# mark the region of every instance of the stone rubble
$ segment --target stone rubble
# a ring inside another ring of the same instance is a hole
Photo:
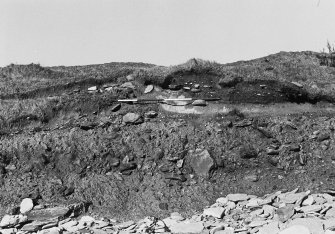
[[[23,199],[20,208],[21,214],[9,215],[3,216],[0,225],[0,233],[4,234],[23,233],[51,234],[72,233],[120,234],[133,233],[192,233],[215,234],[246,234],[250,233],[267,234],[330,234],[335,233],[335,197],[326,193],[310,194],[310,191],[304,192],[300,192],[296,189],[289,192],[283,193],[280,191],[260,197],[241,193],[229,194],[225,197],[219,197],[213,205],[204,208],[203,212],[194,215],[190,218],[185,218],[179,212],[174,212],[168,217],[161,220],[154,217],[147,217],[136,222],[132,220],[124,222],[117,222],[116,220],[104,218],[100,219],[89,216],[73,210],[83,206],[77,204],[66,207],[47,207],[36,205],[39,209],[33,209],[29,200]],[[81,218],[75,218],[82,214]]]

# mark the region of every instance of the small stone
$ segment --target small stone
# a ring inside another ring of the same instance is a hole
[[[74,220],[70,221],[61,225],[58,226],[65,229],[66,229],[66,230],[74,226],[77,226],[78,225],[78,221]]]
[[[91,86],[93,87],[89,87],[88,90],[89,91],[97,91],[97,86]]]
[[[207,104],[208,103],[204,100],[199,99],[192,102],[193,107],[194,106],[206,106]]]
[[[142,118],[139,114],[133,113],[127,113],[127,114],[123,116],[123,122],[125,123],[136,124],[143,123],[143,119]]]
[[[194,93],[198,93],[202,91],[200,89],[192,88],[190,91]]]
[[[249,196],[246,194],[229,194],[226,196],[229,201],[237,202],[240,201],[244,201],[248,200]]]
[[[149,111],[145,113],[145,117],[149,118],[153,118],[157,117],[158,113],[155,111]]]
[[[151,92],[154,88],[154,86],[153,85],[149,85],[145,88],[144,93],[146,94]]]
[[[315,234],[323,234],[324,232],[322,220],[318,218],[298,218],[290,221],[288,225],[290,226],[301,225],[305,227],[309,230],[310,233]],[[301,232],[297,232],[295,233],[299,233]]]
[[[177,161],[176,165],[178,168],[182,168],[183,167],[184,159],[181,159]]]
[[[24,214],[32,210],[34,205],[33,206],[33,202],[32,199],[28,198],[24,198],[26,199],[23,199],[20,205],[20,213]]]
[[[283,194],[279,196],[281,198],[280,201],[287,204],[292,204],[299,200],[300,200],[307,196],[305,192],[300,192],[302,193],[289,193]]]
[[[262,226],[268,223],[267,222],[266,220],[254,220],[256,221],[252,221],[249,225],[251,227],[257,227]]]
[[[335,217],[335,207],[333,207],[327,211],[325,215],[325,217]],[[335,226],[335,223],[334,224]]]
[[[0,229],[0,233],[3,234],[13,234],[17,233],[17,229],[15,228],[10,228],[6,229]]]
[[[309,206],[304,206],[300,208],[301,211],[305,213],[317,212],[321,210],[322,209],[322,205],[311,205]]]
[[[246,146],[242,146],[239,150],[239,154],[242,159],[245,159],[256,158],[258,155],[257,151],[251,146],[249,145],[244,145]]]
[[[116,111],[120,110],[121,106],[121,104],[119,103],[111,107],[111,111],[113,112],[117,112]]]
[[[256,174],[252,174],[250,175],[246,175],[244,178],[244,180],[252,182],[257,182],[258,180],[258,175]]]
[[[166,202],[162,202],[160,203],[159,204],[159,208],[162,210],[168,210],[168,204]]]
[[[171,219],[178,221],[182,221],[186,219],[185,218],[181,216],[182,215],[177,212],[174,212],[170,214]]]
[[[296,225],[289,227],[279,232],[278,234],[311,234],[308,228],[304,226],[300,225]]]
[[[208,178],[212,175],[211,174],[212,170],[216,167],[215,162],[207,150],[197,150],[191,155],[190,159],[190,163],[193,169],[198,176]]]
[[[168,86],[170,90],[180,90],[182,87],[182,85],[172,84],[171,84]]]
[[[305,199],[302,203],[303,206],[309,206],[313,204],[314,203],[314,199],[313,196],[308,196],[307,199]]]
[[[30,232],[35,232],[41,229],[41,226],[37,225],[33,222],[33,223],[26,224],[20,229],[21,231]]]
[[[126,82],[122,84],[121,87],[124,88],[135,89],[135,87],[132,82]]]
[[[294,214],[294,206],[283,206],[285,207],[278,208],[276,212],[280,221],[283,222],[284,222],[291,218]]]
[[[202,222],[201,222],[183,221],[185,222],[173,223],[169,226],[167,223],[167,225],[171,232],[172,233],[178,233],[182,234],[191,233],[200,233],[203,231],[204,227]]]
[[[266,148],[266,153],[269,155],[279,155],[280,151],[275,149],[270,148]]]
[[[304,87],[303,86],[303,85],[297,82],[294,81],[292,82],[291,83],[300,88]]]
[[[27,221],[27,216],[19,215],[4,215],[0,223],[0,227],[12,227],[16,225],[24,222]]]
[[[129,227],[135,224],[135,222],[133,221],[127,221],[116,225],[115,226],[120,229],[124,229]]]
[[[131,75],[127,75],[126,78],[128,81],[133,81],[134,80],[134,76],[130,74]]]
[[[259,233],[257,234],[278,234],[279,230],[280,232],[279,226],[279,222],[277,221],[273,221],[265,225],[259,229]]]
[[[203,214],[209,216],[215,217],[218,218],[222,218],[223,215],[225,210],[223,207],[209,207],[211,208],[204,209]]]
[[[324,141],[330,139],[330,134],[328,133],[322,133],[318,135],[317,139],[319,142]]]
[[[225,197],[221,197],[217,199],[216,202],[217,203],[222,206],[223,206],[227,204],[229,200]]]

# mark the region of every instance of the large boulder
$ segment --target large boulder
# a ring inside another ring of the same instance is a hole
[[[190,158],[190,164],[194,171],[199,177],[208,178],[210,177],[213,170],[216,166],[216,164],[214,160],[211,156],[207,150],[204,150],[198,149],[193,152],[194,151],[189,152],[191,153]]]

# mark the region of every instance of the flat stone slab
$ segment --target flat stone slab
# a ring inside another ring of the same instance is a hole
[[[28,220],[37,220],[39,221],[53,219],[59,219],[59,220],[64,218],[70,210],[69,208],[65,207],[53,207],[55,208],[50,208],[38,210],[33,210],[28,213],[27,214]]]

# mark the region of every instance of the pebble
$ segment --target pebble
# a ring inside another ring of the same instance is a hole
[[[149,85],[145,88],[144,93],[146,94],[152,92],[152,91],[154,88],[154,86],[153,85]]]
[[[23,199],[20,205],[20,213],[23,214],[24,214],[32,210],[34,206],[33,203],[32,199],[28,198],[24,198],[26,199]]]

